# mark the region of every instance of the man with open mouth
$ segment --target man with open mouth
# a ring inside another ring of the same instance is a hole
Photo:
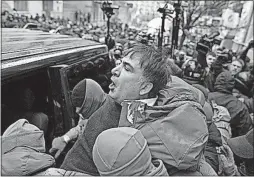
[[[109,86],[110,92],[106,96],[106,100],[101,107],[90,116],[83,134],[79,137],[73,147],[68,153],[61,167],[66,170],[76,171],[93,175],[99,175],[92,157],[92,151],[95,141],[99,134],[108,129],[120,126],[131,127],[141,130],[149,145],[156,145],[151,148],[152,157],[162,160],[170,174],[195,166],[199,166],[198,162],[202,155],[207,140],[208,132],[205,121],[204,115],[199,110],[203,108],[198,101],[200,97],[193,87],[183,81],[179,82],[180,78],[172,77],[172,82],[170,77],[167,59],[163,55],[161,50],[154,47],[141,44],[138,44],[126,51],[121,64],[112,69],[111,83]],[[155,123],[154,132],[146,129],[153,121]],[[186,173],[189,175],[197,175],[195,167],[193,173]],[[179,119],[182,123],[181,128],[174,125],[179,123]],[[183,152],[188,149],[192,149],[190,154]],[[165,115],[167,124],[157,120],[164,120]],[[158,133],[158,137],[155,132],[159,130],[164,130]],[[189,118],[193,123],[186,122]],[[160,140],[162,139],[168,142],[164,143]],[[186,142],[193,146],[186,146]],[[136,127],[136,121],[140,126]],[[178,107],[180,111],[174,110]],[[173,138],[179,134],[179,137]],[[188,105],[185,101],[189,101]],[[194,149],[197,152],[193,153]]]

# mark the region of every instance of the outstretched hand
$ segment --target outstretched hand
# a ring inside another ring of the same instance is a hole
[[[237,174],[237,170],[234,159],[234,155],[232,151],[228,145],[224,145],[221,147],[222,153],[219,154],[220,164],[223,171],[225,175],[229,175],[230,176],[235,174],[236,172]]]
[[[52,147],[49,151],[49,153],[55,157],[55,159],[57,159],[63,151],[67,144],[64,139],[63,137],[58,137],[54,139],[52,143]]]

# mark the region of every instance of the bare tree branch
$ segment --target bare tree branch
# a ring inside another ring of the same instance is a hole
[[[182,20],[181,24],[182,30],[184,27],[184,23],[185,19],[184,15],[184,11],[181,12]]]
[[[193,12],[194,14],[198,11],[200,7],[196,5],[193,7]]]
[[[191,22],[193,13],[194,13],[194,10],[193,10],[188,14],[187,13],[187,17],[188,15],[186,25],[188,26]]]
[[[193,20],[192,21],[190,24],[190,26],[194,25],[195,22],[207,11],[207,8],[204,9],[204,10],[200,12],[198,16]]]
[[[189,2],[187,11],[187,15],[186,24],[182,23],[182,27],[183,31],[185,29],[189,30],[194,27],[198,25],[199,24],[195,24],[198,20],[201,17],[206,14],[208,9],[213,9],[214,11],[213,13],[219,14],[222,13],[222,9],[227,5],[227,2],[223,1],[215,1],[215,0],[208,4],[206,2],[205,5],[200,6],[200,5],[192,1]],[[180,43],[180,47],[181,46],[185,39],[185,37],[184,35],[181,39]],[[193,16],[196,15],[196,16],[194,19]]]

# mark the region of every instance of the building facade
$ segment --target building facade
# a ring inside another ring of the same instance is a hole
[[[5,1],[3,2],[7,3],[10,8],[10,9],[14,9],[20,14],[36,16],[36,14],[40,15],[45,14],[49,16],[56,17],[54,18],[60,17],[60,19],[63,15],[63,1],[44,0],[36,1],[25,1],[17,0],[13,0],[11,1]]]
[[[63,17],[65,18],[69,18],[69,19],[74,21],[76,17],[75,18],[75,13],[77,13],[81,14],[86,17],[88,14],[88,12],[91,16],[92,19],[93,9],[94,8],[93,3],[95,2],[91,1],[63,1]]]

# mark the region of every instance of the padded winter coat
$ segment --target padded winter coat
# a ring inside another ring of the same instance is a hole
[[[249,114],[248,109],[245,104],[237,99],[232,93],[234,86],[234,79],[230,72],[222,72],[217,78],[215,84],[215,92],[212,92],[208,94],[208,98],[211,102],[214,99],[215,103],[228,109],[229,115],[230,113],[231,119],[230,123],[232,130],[232,137],[234,137],[246,134],[251,128],[252,126],[252,121]]]
[[[168,84],[164,90],[161,90],[157,100],[154,106],[149,106],[143,102],[139,101],[124,101],[119,123],[119,126],[128,126],[139,129],[146,139],[153,158],[157,159],[161,159],[164,163],[170,175],[172,175],[180,171],[193,172],[198,171],[200,167],[200,161],[204,151],[208,138],[208,131],[206,123],[206,118],[203,111],[204,99],[202,92],[176,77],[172,76],[172,82]],[[188,175],[189,173],[184,173]]]

